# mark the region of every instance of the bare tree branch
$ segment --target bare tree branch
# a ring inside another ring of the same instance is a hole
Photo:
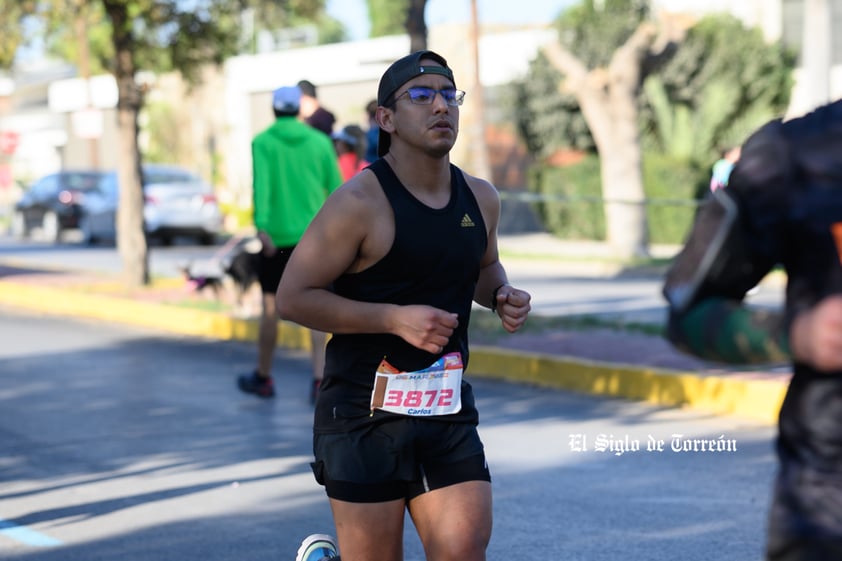
[[[642,62],[641,69],[641,81],[656,71],[673,57],[677,51],[679,46],[684,40],[688,30],[694,24],[693,20],[685,16],[665,14],[660,17],[659,33],[653,42],[648,55]]]
[[[588,75],[588,70],[582,61],[560,45],[557,40],[552,40],[543,45],[542,50],[544,54],[553,67],[561,73],[564,77],[565,89],[571,92],[575,91],[581,87],[580,84],[586,80]]]
[[[624,82],[627,86],[636,87],[640,86],[642,75],[641,69],[643,61],[650,55],[650,50],[657,36],[657,27],[651,22],[642,22],[625,43],[617,49],[611,58],[608,69],[611,76],[621,75],[626,76]]]

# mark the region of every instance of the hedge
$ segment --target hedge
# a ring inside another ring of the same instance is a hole
[[[578,163],[562,167],[544,167],[533,170],[529,188],[544,200],[534,203],[535,211],[549,232],[562,239],[605,240],[605,224],[598,156],[588,156]],[[659,154],[645,154],[643,161],[644,188],[647,200],[647,214],[650,243],[665,244],[675,244],[683,242],[694,217],[699,198],[708,192],[709,170]]]

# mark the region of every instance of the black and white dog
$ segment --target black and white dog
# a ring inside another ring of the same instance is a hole
[[[226,242],[214,256],[209,259],[189,263],[181,268],[183,276],[193,291],[209,293],[218,301],[232,306],[237,315],[252,315],[256,312],[252,296],[258,283],[257,268],[257,255],[263,248],[258,238],[251,236],[237,236]]]

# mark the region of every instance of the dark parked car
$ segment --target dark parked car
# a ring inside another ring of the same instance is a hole
[[[40,231],[41,238],[52,243],[58,242],[65,230],[78,228],[81,212],[81,206],[86,196],[93,193],[98,193],[100,184],[106,173],[92,170],[66,170],[47,175],[34,182],[23,194],[21,198],[15,205],[12,217],[11,232],[16,239],[24,239],[32,236],[36,231]]]
[[[143,164],[144,222],[147,236],[158,239],[164,244],[169,244],[176,235],[194,237],[200,243],[206,245],[213,244],[222,229],[222,214],[211,186],[193,173],[179,166],[156,164]],[[116,172],[110,172],[101,183],[99,192],[86,198],[79,227],[82,232],[82,240],[87,243],[116,239],[116,215],[119,198],[119,188]]]

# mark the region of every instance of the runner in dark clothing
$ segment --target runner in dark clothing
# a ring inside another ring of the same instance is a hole
[[[701,358],[739,363],[793,360],[793,375],[780,413],[777,446],[779,468],[769,520],[767,558],[771,561],[842,559],[842,101],[837,101],[796,120],[771,122],[760,129],[745,143],[726,190],[717,190],[700,211],[688,241],[667,275],[664,293],[670,305],[668,337],[678,347]],[[788,277],[785,309],[779,312],[743,306],[743,296],[775,266],[782,265]]]
[[[462,378],[469,361],[467,331],[473,301],[494,310],[506,330],[513,332],[523,326],[530,308],[530,294],[510,286],[498,256],[496,232],[500,214],[499,194],[491,184],[450,165],[449,154],[457,137],[459,110],[463,97],[444,58],[427,50],[397,60],[382,76],[378,93],[379,152],[382,157],[344,184],[330,197],[296,248],[277,293],[281,317],[334,334],[328,346],[325,379],[316,407],[314,434],[314,474],[329,496],[343,560],[402,559],[404,515],[408,511],[429,559],[440,561],[484,561],[492,526],[490,474],[477,428],[478,417],[470,385]],[[309,552],[321,557],[330,539],[320,536],[306,539],[298,556],[305,561]]]

